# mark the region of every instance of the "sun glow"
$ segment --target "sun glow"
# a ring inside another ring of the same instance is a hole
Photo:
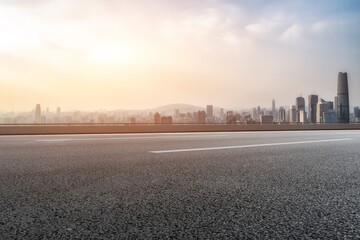
[[[225,107],[248,107],[254,105],[267,105],[275,95],[279,104],[288,104],[295,95],[320,88],[324,98],[331,99],[335,90],[334,85],[328,83],[338,71],[351,72],[352,79],[359,79],[360,71],[357,64],[360,56],[358,46],[360,31],[357,27],[360,23],[359,8],[348,8],[357,0],[341,1],[330,4],[339,7],[339,11],[329,14],[331,6],[303,1],[289,2],[279,4],[261,0],[250,4],[251,1],[190,1],[178,0],[88,1],[54,0],[48,1],[0,0],[0,104],[6,112],[12,109],[27,110],[32,108],[36,102],[53,108],[58,107],[98,108],[109,106],[116,108],[142,108],[176,102],[204,105],[210,103]],[[352,89],[359,89],[360,81],[353,81]],[[360,100],[358,94],[351,94],[353,103]]]
[[[108,46],[108,47],[92,50],[89,54],[85,55],[84,59],[91,62],[98,64],[107,65],[129,64],[134,61],[140,58],[139,57],[139,56],[134,49],[128,46]]]

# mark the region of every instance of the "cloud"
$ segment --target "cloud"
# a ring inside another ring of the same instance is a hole
[[[242,36],[234,32],[229,31],[222,34],[222,38],[225,43],[230,46],[237,47],[241,46],[242,45],[248,45],[252,43],[252,41],[250,37],[246,36]]]
[[[245,27],[247,31],[251,32],[249,33],[260,34],[266,34],[270,32],[272,30],[280,24],[276,21],[272,20],[263,19],[256,23],[250,24]]]
[[[239,42],[237,38],[239,38],[239,28],[235,26],[238,22],[234,20],[233,12],[226,8],[219,7],[217,8],[199,8],[181,12],[175,16],[167,16],[167,18],[162,20],[159,25],[159,31],[161,36],[170,41],[176,44],[195,42],[206,45],[211,44],[220,40],[225,40],[226,43],[234,44],[235,42]],[[223,43],[224,41],[219,41]]]
[[[316,22],[310,26],[310,30],[313,32],[321,32],[325,30],[326,30],[327,26],[328,27],[327,23],[322,21],[323,22]]]
[[[280,35],[279,40],[284,41],[291,41],[291,40],[299,38],[304,34],[305,30],[304,26],[298,24],[294,24],[288,28]]]
[[[278,38],[278,40],[283,41],[290,41],[307,37],[311,37],[312,34],[325,32],[328,28],[328,23],[324,21],[319,21],[308,25],[296,24],[294,24],[287,28]]]

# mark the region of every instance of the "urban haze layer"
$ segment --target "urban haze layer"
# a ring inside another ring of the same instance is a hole
[[[132,110],[100,111],[88,112],[84,111],[62,112],[61,107],[57,107],[56,112],[49,111],[49,108],[43,109],[40,104],[36,104],[34,109],[29,112],[16,113],[14,112],[1,113],[0,119],[0,123],[5,124],[75,124],[79,123],[90,124],[117,123],[146,124],[219,124],[223,123],[230,124],[252,124],[259,123],[263,124],[284,123],[297,123],[301,124],[310,123],[360,123],[360,111],[359,107],[354,107],[353,112],[350,112],[349,91],[347,72],[338,72],[337,94],[332,102],[319,97],[318,95],[309,95],[307,105],[304,97],[300,96],[295,99],[295,105],[276,107],[276,102],[273,98],[271,109],[263,108],[259,106],[246,111],[226,110],[223,108],[214,108],[213,105],[207,105],[206,108],[183,104],[174,104],[147,110]]]

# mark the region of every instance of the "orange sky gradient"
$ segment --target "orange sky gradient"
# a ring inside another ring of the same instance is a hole
[[[84,1],[57,0],[49,1],[0,1],[0,104],[3,111],[31,110],[38,103],[53,110],[60,105],[64,110],[125,109],[135,109],[150,108],[172,103],[185,103],[202,106],[209,104],[222,107],[247,108],[259,105],[270,107],[272,98],[277,99],[277,105],[292,105],[298,95],[315,93],[331,101],[336,94],[337,71],[347,71],[349,75],[350,97],[351,105],[360,105],[360,97],[357,93],[360,88],[360,50],[358,44],[360,39],[358,3],[355,7],[347,6],[353,2],[323,5],[309,1],[295,1],[291,3],[256,1],[195,1],[102,1],[98,0]]]

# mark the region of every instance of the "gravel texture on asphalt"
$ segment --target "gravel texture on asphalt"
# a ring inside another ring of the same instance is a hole
[[[231,239],[238,238],[261,239],[360,239],[360,131],[311,131],[307,132],[281,132],[176,134],[34,136],[0,137],[0,239],[157,239],[161,238],[182,239]],[[247,148],[156,154],[149,151],[160,150],[289,142],[348,138],[352,140]]]

